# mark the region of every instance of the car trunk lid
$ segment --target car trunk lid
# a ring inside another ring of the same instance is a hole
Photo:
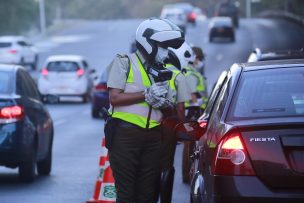
[[[268,186],[276,188],[304,188],[304,129],[303,124],[276,125],[278,124],[264,126],[266,125],[254,125],[249,127],[244,127],[240,128],[241,133],[253,166],[257,176]]]

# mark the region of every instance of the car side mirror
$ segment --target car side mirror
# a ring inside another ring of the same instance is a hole
[[[42,99],[43,103],[49,103],[53,104],[54,103],[58,103],[59,101],[59,96],[50,94],[42,96]]]
[[[183,122],[176,125],[175,128],[175,134],[177,139],[183,141],[196,141],[200,139],[206,131],[207,125],[207,121],[201,121],[200,123],[196,121],[186,121],[188,122]]]

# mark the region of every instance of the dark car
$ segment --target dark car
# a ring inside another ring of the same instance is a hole
[[[257,48],[249,55],[248,62],[266,61],[273,60],[278,60],[297,59],[304,59],[304,49],[296,50],[290,49],[292,50],[281,50],[265,51],[261,51],[261,49]]]
[[[22,67],[13,65],[0,65],[0,149],[0,165],[12,168],[19,167],[19,176],[21,181],[28,182],[32,181],[35,176],[36,164],[39,175],[47,175],[51,172],[53,133],[53,123],[48,111],[45,106],[44,106],[36,85],[30,75]]]
[[[92,91],[92,99],[91,114],[93,118],[98,118],[102,117],[101,109],[104,107],[104,108],[108,109],[109,107],[109,95],[107,87],[107,81],[106,70],[101,76],[98,83],[94,87]]]
[[[237,27],[239,26],[239,11],[235,4],[228,0],[221,2],[217,5],[215,9],[215,13],[214,16],[221,16],[230,17],[232,19],[233,23],[234,26]]]
[[[233,65],[230,70],[223,72],[214,88],[205,111],[197,122],[188,122],[181,125],[193,125],[186,128],[188,137],[199,139],[196,143],[196,147],[192,156],[191,180],[191,202],[200,203],[204,202],[217,203],[241,203],[304,202],[304,65],[304,60],[288,60],[278,62],[272,61]],[[184,132],[178,126],[177,131]]]
[[[209,23],[209,42],[213,42],[216,39],[228,39],[232,42],[236,41],[235,40],[235,30],[232,23],[231,19],[227,17],[215,17],[211,19]]]

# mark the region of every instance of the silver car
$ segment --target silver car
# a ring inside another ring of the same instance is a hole
[[[35,50],[35,48],[29,43],[25,37],[19,36],[4,36],[0,37],[0,63],[10,64],[29,65],[30,65],[33,71],[37,68],[38,59],[38,55]]]
[[[50,94],[54,95],[58,95],[60,99],[64,97],[69,97],[73,96],[81,97],[83,102],[87,102],[90,97],[94,78],[93,73],[97,72],[93,69],[90,69],[88,64],[84,57],[77,55],[56,55],[48,57],[44,65],[38,80],[38,88],[42,95],[46,95]]]

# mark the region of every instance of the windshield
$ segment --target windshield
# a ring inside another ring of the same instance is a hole
[[[78,69],[78,64],[75,62],[61,61],[57,61],[59,62],[50,62],[47,67],[48,71],[65,72],[74,72],[78,70],[79,68]]]
[[[12,76],[11,72],[0,71],[0,94],[7,94],[12,93],[13,85],[12,80]]]
[[[13,46],[12,45],[12,43],[8,42],[0,42],[0,48],[5,48]]]
[[[233,105],[228,117],[229,120],[241,120],[261,118],[283,117],[304,116],[304,67],[300,68],[289,68],[273,69],[244,72],[241,79],[236,95],[234,97]]]

